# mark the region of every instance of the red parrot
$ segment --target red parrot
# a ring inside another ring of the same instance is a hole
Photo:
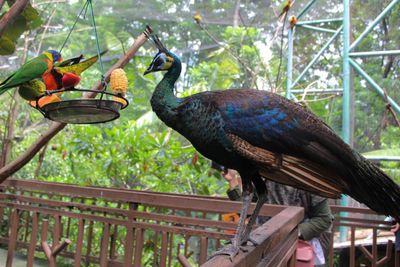
[[[81,56],[71,59],[54,66],[52,70],[42,77],[44,81],[47,90],[58,90],[64,88],[72,88],[76,86],[80,81],[80,74],[91,66],[98,60],[99,56],[97,55],[90,58],[81,62],[79,62],[82,58],[82,54]],[[107,50],[101,53],[102,56]]]

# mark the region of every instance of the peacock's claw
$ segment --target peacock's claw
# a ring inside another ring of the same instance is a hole
[[[239,252],[240,247],[239,246],[235,246],[232,244],[230,244],[217,251],[212,254],[209,259],[210,259],[216,256],[221,255],[228,255],[230,259],[232,263],[234,258]]]
[[[253,246],[258,246],[260,243],[256,240],[251,237],[249,237],[247,241],[248,242],[252,243]]]

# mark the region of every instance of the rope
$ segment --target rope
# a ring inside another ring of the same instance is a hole
[[[99,59],[101,70],[102,75],[101,80],[104,90],[105,90],[107,84],[106,84],[105,80],[103,63],[101,59],[101,53],[100,48],[97,31],[94,14],[93,9],[92,0],[88,0],[86,1],[90,4],[90,8],[91,14],[93,27],[94,29],[97,51]]]
[[[68,40],[78,21],[82,14],[85,19],[87,12],[88,8],[90,7],[91,18],[92,24],[94,30],[95,38],[96,42],[97,52],[99,59],[101,71],[101,81],[103,88],[103,90],[105,90],[107,86],[104,73],[105,73],[103,63],[101,58],[101,54],[98,35],[97,33],[97,29],[94,14],[92,0],[87,0],[83,6],[81,10],[77,16],[74,23],[65,40],[60,50],[60,55],[62,51],[62,50],[65,46]]]
[[[62,51],[66,44],[69,39],[69,38],[77,23],[80,16],[82,15],[83,11],[85,11],[84,16],[84,17],[86,16],[88,5],[89,7],[88,2],[91,0],[88,0],[84,5],[81,10],[77,16],[73,25],[67,36],[67,37],[64,42],[59,52],[61,54]]]

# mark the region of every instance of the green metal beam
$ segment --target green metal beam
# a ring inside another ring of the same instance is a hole
[[[323,27],[319,27],[307,25],[300,25],[296,24],[296,26],[297,26],[307,29],[323,32],[332,33],[336,33],[336,30],[324,28]]]
[[[342,112],[342,138],[346,143],[351,144],[351,135],[350,131],[351,115],[351,80],[349,58],[350,60],[349,53],[351,24],[350,21],[350,5],[349,0],[343,0],[343,9],[344,7],[343,16],[343,56],[343,89]],[[347,228],[343,226],[339,228],[340,235],[339,237],[341,242],[347,241]],[[348,196],[342,195],[341,200],[341,206],[348,206]],[[347,217],[347,213],[343,212],[340,216]]]
[[[298,20],[307,12],[316,1],[317,0],[312,0],[308,3],[307,3],[303,9],[304,10],[301,10],[297,17]]]
[[[364,155],[364,157],[370,160],[375,161],[400,161],[400,156],[378,156]]]
[[[296,79],[291,85],[292,87],[298,83],[312,66],[319,58],[323,53],[336,38],[340,33],[342,30],[343,26],[340,26],[339,29],[337,29],[335,33],[328,41],[320,50],[317,54],[310,62],[305,68],[303,71]]]
[[[354,57],[362,57],[377,56],[381,56],[396,55],[400,55],[400,50],[386,50],[384,51],[371,51],[357,52],[353,52],[349,53],[349,56]]]
[[[342,88],[324,89],[313,88],[311,89],[291,89],[291,93],[294,94],[310,93],[311,94],[342,94],[343,90]]]
[[[368,75],[354,60],[350,59],[349,60],[350,63],[356,71],[365,79],[380,96],[385,100],[386,97],[387,97],[387,100],[391,105],[396,112],[400,114],[400,107],[390,96],[386,96],[385,95],[385,91]]]
[[[322,19],[318,20],[304,21],[299,21],[295,24],[298,26],[299,25],[318,24],[336,22],[342,22],[343,20],[343,18],[333,18],[331,19]]]
[[[288,31],[288,53],[287,72],[287,79],[286,94],[286,98],[291,99],[292,93],[291,95],[292,81],[292,77],[293,57],[293,28],[290,28]]]
[[[400,0],[393,0],[375,19],[372,23],[371,22],[361,35],[354,41],[350,47],[350,50],[354,49],[363,39],[366,35],[367,36],[370,31],[380,22],[382,18],[384,18],[387,13],[390,12],[393,7],[400,2]]]

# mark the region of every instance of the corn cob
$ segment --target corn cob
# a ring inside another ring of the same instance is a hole
[[[111,88],[113,93],[118,94],[120,94],[124,96],[127,91],[128,85],[128,80],[126,75],[123,69],[119,68],[112,70],[112,72],[110,78],[110,82]]]
[[[128,80],[126,74],[124,70],[120,68],[118,68],[113,70],[110,77],[110,81],[111,89],[114,94],[119,94],[117,95],[125,96],[128,86]],[[117,96],[113,96],[112,99],[122,104],[122,108],[124,108],[127,104],[127,102],[122,98]]]

